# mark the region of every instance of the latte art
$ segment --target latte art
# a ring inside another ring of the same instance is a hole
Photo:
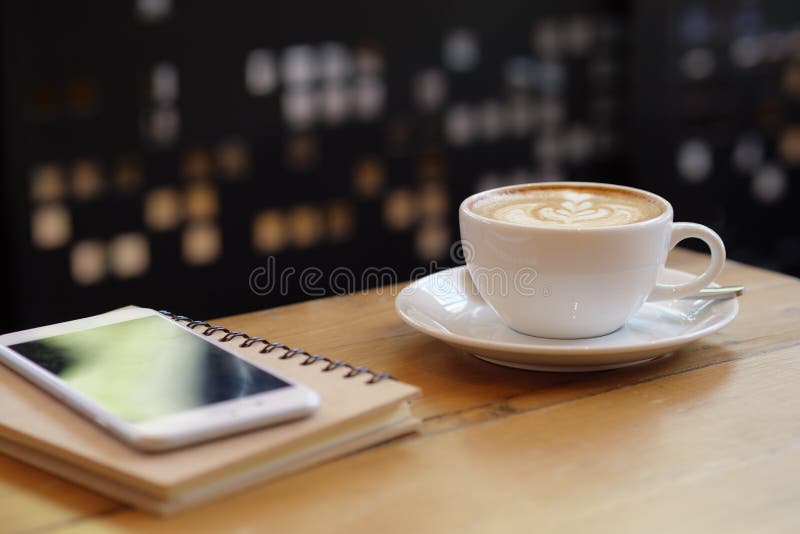
[[[547,227],[600,227],[626,225],[654,218],[663,213],[663,208],[646,198],[622,190],[598,188],[583,188],[576,190],[561,188],[533,188],[525,190],[506,192],[481,200],[473,206],[474,211],[483,216],[502,221],[526,226]]]
[[[574,226],[583,224],[592,226],[603,225],[622,225],[641,220],[641,216],[638,210],[624,204],[615,203],[599,204],[592,200],[585,199],[591,195],[576,195],[577,199],[564,201],[557,205],[543,202],[535,202],[515,204],[497,209],[492,216],[496,219],[526,225],[540,225],[544,223],[549,223]]]

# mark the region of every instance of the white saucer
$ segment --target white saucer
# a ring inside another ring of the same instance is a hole
[[[722,300],[682,299],[648,302],[619,330],[601,337],[572,340],[547,339],[524,335],[507,327],[487,304],[474,293],[465,267],[458,267],[430,275],[404,288],[396,298],[395,306],[402,319],[412,327],[491,363],[528,370],[570,372],[605,370],[639,364],[669,355],[683,345],[721,329],[733,320],[739,310],[736,298]],[[679,270],[664,269],[659,281],[670,283],[684,282],[695,276]]]

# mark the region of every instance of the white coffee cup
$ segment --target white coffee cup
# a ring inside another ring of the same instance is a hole
[[[570,339],[601,336],[619,329],[648,299],[676,298],[694,293],[711,283],[724,267],[725,251],[723,242],[713,230],[695,223],[673,223],[673,207],[660,196],[642,190],[609,184],[582,182],[550,182],[505,187],[482,192],[469,197],[462,202],[459,212],[461,237],[466,263],[472,280],[480,295],[509,327],[524,334],[540,337]],[[583,227],[540,227],[517,224],[488,217],[477,213],[473,208],[478,201],[499,193],[530,192],[538,187],[561,188],[599,187],[636,194],[658,205],[663,211],[654,218],[615,226]],[[658,283],[657,278],[670,250],[679,242],[688,238],[699,238],[707,244],[711,253],[709,265],[703,273],[687,283],[672,285]]]

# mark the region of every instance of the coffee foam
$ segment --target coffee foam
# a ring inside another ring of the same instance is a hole
[[[664,207],[648,197],[636,193],[618,189],[598,187],[578,187],[573,188],[567,187],[534,187],[504,191],[478,198],[470,207],[474,212],[485,217],[505,222],[534,227],[569,228],[585,228],[627,225],[655,218],[664,212]]]

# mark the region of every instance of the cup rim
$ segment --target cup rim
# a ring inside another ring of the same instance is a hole
[[[459,212],[488,224],[498,225],[502,227],[517,228],[524,228],[531,231],[560,233],[569,232],[587,232],[620,231],[657,225],[662,223],[666,220],[672,221],[674,212],[672,206],[665,198],[646,190],[622,185],[599,182],[545,181],[510,185],[486,190],[475,193],[464,199],[460,204]],[[494,219],[479,214],[468,207],[470,203],[487,194],[508,191],[512,191],[524,188],[555,187],[600,187],[632,192],[654,199],[662,204],[665,208],[663,213],[656,217],[642,221],[627,224],[606,226],[588,227],[558,227],[532,226]]]

